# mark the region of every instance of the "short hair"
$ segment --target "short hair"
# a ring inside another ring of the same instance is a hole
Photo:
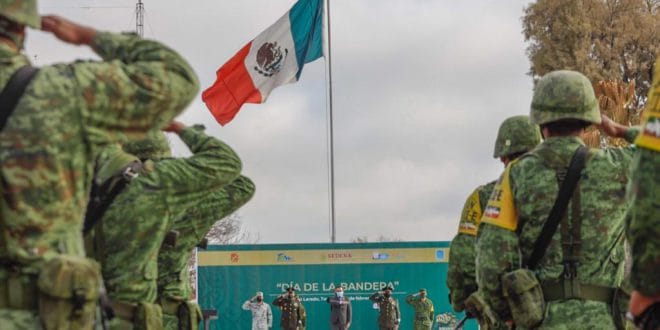
[[[576,119],[565,119],[546,123],[541,125],[542,129],[546,128],[555,135],[567,135],[574,134],[587,127],[591,125],[591,123],[582,120]]]

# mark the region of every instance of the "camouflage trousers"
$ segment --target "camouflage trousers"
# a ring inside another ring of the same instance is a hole
[[[548,302],[545,312],[545,317],[541,324],[537,329],[555,329],[559,330],[572,329],[616,329],[609,305],[602,302],[572,299],[570,300]]]

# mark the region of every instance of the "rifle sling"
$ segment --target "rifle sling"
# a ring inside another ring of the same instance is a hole
[[[585,165],[588,148],[584,146],[580,146],[576,151],[573,156],[570,163],[567,174],[559,190],[558,195],[547,219],[543,227],[540,235],[534,245],[533,251],[527,263],[527,269],[534,269],[544,255],[561,220],[565,214],[567,205],[572,196],[581,175],[582,170]]]
[[[17,70],[11,77],[6,85],[0,94],[0,131],[4,128],[9,118],[15,109],[17,104],[31,80],[32,80],[39,70],[36,68],[29,65],[25,65]]]
[[[87,234],[103,216],[114,200],[125,188],[130,181],[136,176],[127,175],[128,172],[134,173],[138,173],[142,167],[142,163],[137,161],[130,164],[119,174],[108,179],[101,185],[93,184],[85,216],[83,230],[83,235]]]

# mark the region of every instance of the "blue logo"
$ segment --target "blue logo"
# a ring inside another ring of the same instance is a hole
[[[445,258],[445,251],[443,249],[439,249],[437,250],[436,251],[436,260],[444,260]]]
[[[372,254],[372,259],[375,260],[386,260],[389,258],[389,254],[388,253],[374,252]]]
[[[288,262],[293,261],[293,257],[287,255],[283,253],[278,253],[277,255],[277,259],[275,259],[279,262]]]

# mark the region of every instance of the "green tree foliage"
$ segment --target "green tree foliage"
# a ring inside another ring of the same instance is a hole
[[[596,85],[602,81],[618,81],[628,84],[634,84],[635,95],[628,105],[630,111],[636,116],[644,106],[650,85],[653,65],[660,46],[660,0],[539,0],[525,7],[522,19],[524,37],[529,44],[527,51],[531,64],[529,73],[535,80],[546,73],[557,69],[568,69],[582,72]]]

